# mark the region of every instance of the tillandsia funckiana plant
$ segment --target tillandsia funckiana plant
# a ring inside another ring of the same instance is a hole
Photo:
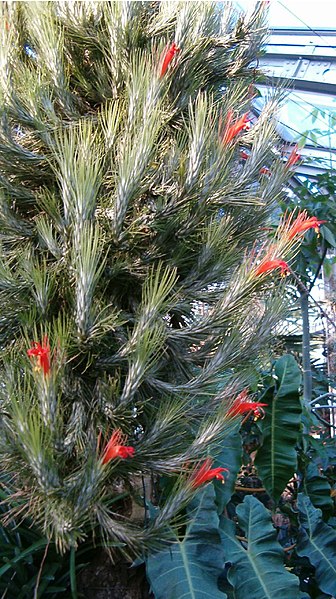
[[[0,155],[1,229],[0,293],[1,387],[1,461],[20,504],[61,550],[78,545],[90,525],[100,528],[107,542],[118,543],[131,555],[158,544],[169,524],[211,478],[226,478],[225,440],[236,427],[241,413],[259,408],[241,394],[283,311],[283,277],[305,231],[301,220],[283,220],[273,240],[267,240],[268,219],[291,168],[271,153],[276,137],[273,116],[277,105],[272,99],[256,123],[250,122],[251,84],[257,75],[252,65],[264,36],[266,3],[259,3],[249,17],[235,17],[228,4],[205,2],[2,2],[1,6],[1,132]],[[131,502],[139,496],[158,504],[157,516],[136,522]],[[163,474],[174,482],[158,497],[158,480]],[[250,148],[249,161],[240,159],[244,144]],[[272,177],[265,176],[263,164],[272,164]],[[221,453],[221,463],[212,464]]]

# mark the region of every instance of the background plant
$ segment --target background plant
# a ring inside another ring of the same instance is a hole
[[[294,261],[302,235],[288,236],[289,224],[282,221],[273,239],[268,236],[271,216],[290,172],[280,157],[274,157],[276,99],[271,99],[256,122],[249,123],[249,109],[257,74],[253,64],[264,38],[267,3],[259,3],[249,16],[237,16],[228,5],[199,2],[4,2],[1,6],[0,138],[1,242],[0,284],[1,396],[1,458],[12,496],[7,498],[12,519],[27,514],[59,552],[73,551],[94,530],[129,556],[143,555],[156,596],[168,592],[164,579],[150,573],[158,564],[166,578],[175,548],[184,562],[174,586],[170,587],[171,596],[226,596],[218,585],[224,561],[232,564],[226,580],[239,598],[247,590],[239,573],[249,571],[255,555],[243,548],[224,512],[234,488],[241,447],[237,401],[254,382],[260,357],[268,353],[274,328],[286,311],[285,284],[280,275]],[[275,579],[274,593],[285,587],[298,597],[299,580],[285,569],[269,513],[255,500],[248,499],[236,510],[242,533],[265,548],[265,568],[257,575],[255,597]],[[293,416],[291,444],[299,439],[299,400],[297,390],[292,389],[294,408],[280,413],[285,428]],[[270,396],[269,411],[279,404],[283,378],[279,376]],[[199,489],[227,467],[226,483]],[[291,446],[285,457],[289,479],[295,466]],[[265,176],[265,164],[272,168],[272,178]],[[242,158],[242,149],[249,147],[249,159]],[[269,571],[272,554],[278,556]],[[22,502],[18,513],[16,492]],[[255,536],[256,527],[266,533]]]
[[[68,597],[77,598],[76,579],[80,571],[85,567],[97,550],[89,543],[79,549],[76,554],[74,548],[62,556],[56,549],[55,544],[41,535],[41,531],[35,528],[29,519],[18,519],[17,521],[10,519],[6,526],[0,526],[0,551],[1,555],[0,574],[0,591],[3,598],[17,597],[19,599],[37,598],[47,596],[51,598]],[[1,501],[1,513],[4,523],[9,514],[9,507],[6,502],[11,495],[4,478],[2,482]],[[18,496],[17,506],[22,507]]]

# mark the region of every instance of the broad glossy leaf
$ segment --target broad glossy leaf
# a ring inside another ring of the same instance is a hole
[[[263,436],[263,446],[258,450],[255,462],[260,476],[269,494],[277,501],[284,490],[289,480],[293,475],[297,467],[297,459],[296,444],[301,428],[301,421],[302,407],[299,395],[299,388],[301,381],[301,373],[294,357],[288,354],[279,359],[275,365],[274,371],[278,378],[277,388],[270,388],[262,399],[268,405],[265,409],[265,416],[260,425]]]
[[[298,499],[298,505],[301,525],[298,542],[296,548],[296,553],[301,557],[307,557],[312,565],[315,567],[315,575],[317,583],[321,591],[327,594],[335,595],[336,591],[336,531],[325,523],[321,517],[321,511],[313,506],[309,498],[303,494],[299,494]]]
[[[336,241],[335,237],[333,233],[326,225],[322,225],[320,229],[321,235],[330,245],[332,247],[336,247]]]
[[[327,518],[332,515],[333,507],[333,501],[331,495],[331,488],[327,478],[320,474],[318,467],[314,463],[310,463],[307,467],[302,485],[305,494],[308,495],[314,507],[322,510],[324,516]]]
[[[334,516],[330,518],[329,519],[327,523],[329,526],[336,530],[336,517]]]
[[[212,483],[203,489],[192,502],[188,511],[191,517],[184,536],[182,540],[175,537],[174,543],[149,556],[146,561],[147,574],[155,599],[207,599],[226,599],[226,595],[218,589],[218,578],[223,569],[224,559],[221,534],[215,501],[215,493]]]
[[[229,435],[225,438],[221,444],[220,451],[215,460],[214,467],[221,466],[227,468],[229,472],[225,476],[225,484],[221,484],[220,481],[215,481],[216,502],[218,509],[218,513],[221,515],[234,492],[237,475],[242,462],[242,443],[241,436],[239,432],[239,425],[238,423],[236,429]]]
[[[301,372],[295,359],[291,354],[285,354],[275,362],[274,368],[274,372],[278,379],[278,387],[277,396],[282,397],[298,393],[298,390],[301,384],[302,378]]]
[[[247,548],[245,549],[235,535],[235,526],[233,522],[223,518],[221,522],[224,538],[225,557],[227,562],[231,561],[232,565],[228,573],[228,580],[234,588],[235,599],[296,599],[300,598],[299,589],[299,581],[297,577],[287,571],[284,566],[284,552],[276,538],[276,532],[273,526],[270,514],[263,505],[254,496],[247,496],[242,504],[237,507],[237,514],[240,527],[244,530],[247,541]]]

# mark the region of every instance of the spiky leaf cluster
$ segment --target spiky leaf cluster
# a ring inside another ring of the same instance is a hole
[[[12,475],[12,484],[45,531],[56,540],[61,549],[81,540],[87,525],[99,523],[106,536],[133,548],[155,539],[155,527],[160,531],[193,494],[185,471],[229,433],[232,423],[225,413],[234,396],[248,381],[249,370],[266,344],[283,308],[277,277],[256,276],[255,266],[265,253],[285,255],[290,248],[280,235],[270,248],[266,237],[268,215],[287,175],[282,164],[273,158],[272,149],[276,139],[272,118],[276,105],[271,100],[253,128],[224,145],[221,134],[229,109],[237,118],[249,109],[255,69],[253,63],[265,34],[265,8],[261,2],[249,17],[236,16],[228,3],[208,2],[58,1],[1,3],[0,93],[1,105],[0,148],[0,218],[1,240],[0,280],[1,402],[1,462]],[[126,519],[121,497],[137,493],[140,476],[155,478],[163,473],[180,479],[161,509],[160,518],[146,529]],[[103,448],[113,430],[122,429],[135,449],[135,458],[102,463]],[[51,368],[48,375],[26,354],[33,341],[41,342],[47,336],[50,343]],[[173,40],[180,49],[162,76],[162,61]],[[273,178],[259,175],[264,163],[272,163]],[[248,162],[238,159],[242,143],[251,150]]]

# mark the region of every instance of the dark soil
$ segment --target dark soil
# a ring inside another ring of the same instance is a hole
[[[132,569],[130,563],[121,560],[113,563],[107,553],[103,551],[97,551],[97,557],[93,562],[78,575],[78,587],[79,597],[87,599],[154,599],[154,597],[149,591],[149,587],[146,579],[144,566],[140,566]]]

